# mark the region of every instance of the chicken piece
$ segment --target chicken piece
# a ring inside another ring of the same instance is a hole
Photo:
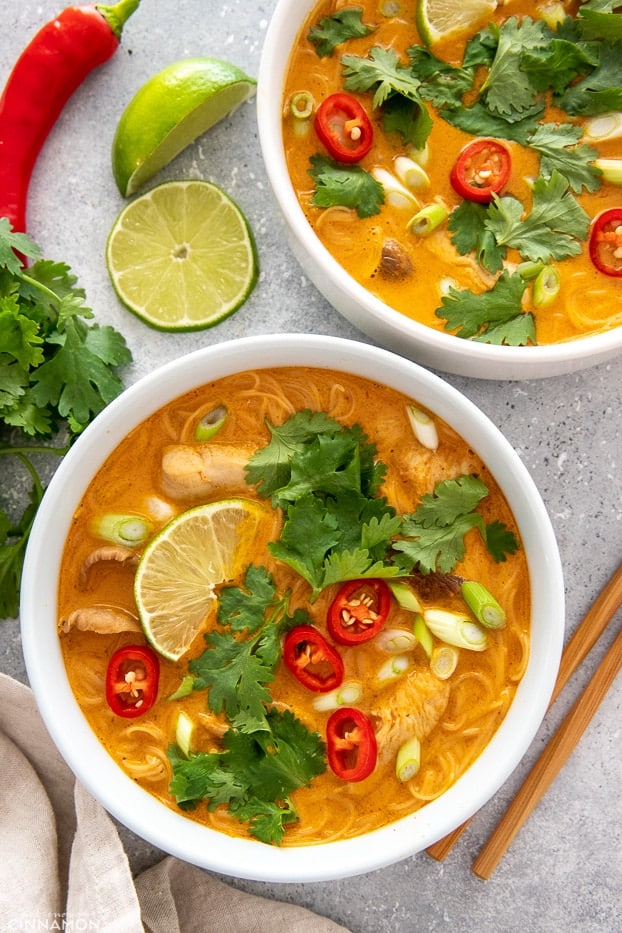
[[[236,491],[242,491],[248,488],[245,478],[245,467],[254,451],[253,446],[206,443],[197,445],[176,445],[165,448],[162,458],[162,488],[167,495],[174,499],[188,499],[209,496],[219,493],[230,493]]]
[[[121,545],[111,545],[98,548],[90,553],[83,563],[80,570],[79,579],[80,586],[84,588],[88,583],[88,578],[91,568],[100,563],[111,562],[115,562],[133,568],[137,566],[139,557],[135,550]]]
[[[384,695],[376,708],[370,711],[370,717],[376,732],[379,761],[386,762],[394,759],[401,745],[408,739],[415,736],[421,741],[430,733],[440,720],[448,704],[450,689],[448,683],[441,681],[428,670],[416,670],[398,680],[393,692]]]
[[[61,630],[66,633],[75,628],[82,631],[90,631],[100,634],[113,634],[128,631],[141,632],[141,626],[137,618],[130,613],[122,609],[96,605],[77,609],[70,613],[68,617],[61,621]]]

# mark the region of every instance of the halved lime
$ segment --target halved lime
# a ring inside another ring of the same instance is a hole
[[[422,40],[429,47],[453,35],[484,22],[485,17],[490,15],[498,5],[497,0],[461,0],[460,4],[453,0],[418,0],[416,14],[416,26]]]
[[[120,117],[112,144],[112,171],[119,190],[124,197],[136,192],[150,178],[211,127],[231,113],[256,92],[256,81],[233,64],[216,58],[191,58],[172,63],[148,80],[135,94]]]
[[[122,303],[147,323],[158,329],[170,331],[193,330],[212,326],[236,310],[248,297],[257,282],[258,264],[254,239],[246,218],[235,202],[215,184],[199,180],[165,182],[129,203],[119,214],[109,234],[106,249],[106,262],[113,285]]]
[[[197,635],[203,630],[216,604],[215,586],[235,579],[251,561],[259,527],[269,514],[265,507],[253,500],[239,498],[218,501],[195,507],[174,518],[149,544],[141,557],[135,577],[134,594],[142,626],[148,641],[163,657],[177,661],[188,649]]]

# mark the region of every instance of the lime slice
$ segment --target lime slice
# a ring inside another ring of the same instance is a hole
[[[453,0],[418,0],[416,14],[416,21],[417,29],[423,42],[429,47],[444,39],[477,25],[493,12],[498,5],[497,0],[461,0],[460,4]]]
[[[239,498],[219,501],[192,508],[173,519],[149,544],[141,557],[135,577],[134,594],[142,626],[148,641],[164,657],[176,661],[187,651],[195,638],[205,627],[209,616],[216,603],[215,586],[236,578],[251,561],[258,529],[267,514],[263,506],[253,501]]]
[[[106,249],[106,262],[113,285],[121,302],[148,324],[160,330],[187,331],[213,326],[238,308],[248,297],[257,282],[258,264],[254,239],[246,218],[236,204],[218,187],[203,180],[165,182],[131,202],[120,212],[109,234]]]
[[[136,192],[150,178],[211,127],[224,118],[255,93],[257,82],[233,64],[214,58],[191,58],[172,63],[147,81],[137,92],[121,115],[115,134],[112,147],[112,171],[119,190],[124,197]]]

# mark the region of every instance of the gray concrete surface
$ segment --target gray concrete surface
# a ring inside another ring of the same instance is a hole
[[[256,234],[262,270],[258,288],[245,306],[215,329],[197,334],[176,335],[153,332],[119,306],[108,279],[103,256],[106,236],[122,202],[110,173],[110,145],[118,117],[135,90],[160,67],[185,56],[210,55],[230,59],[256,76],[263,40],[275,0],[176,0],[144,0],[125,30],[123,45],[112,61],[89,78],[64,110],[43,151],[32,182],[29,209],[30,231],[49,257],[67,261],[78,276],[101,323],[111,323],[124,333],[136,359],[125,375],[127,385],[157,365],[197,347],[239,336],[277,331],[316,332],[367,340],[334,312],[301,273],[288,248],[265,177],[257,138],[254,103],[247,104],[169,166],[158,178],[204,177],[222,186],[242,206]],[[331,883],[276,885],[232,880],[240,888],[309,907],[358,933],[407,933],[450,930],[465,933],[539,933],[615,931],[622,929],[622,828],[620,732],[621,683],[615,683],[575,752],[488,882],[471,874],[471,863],[546,740],[581,689],[612,637],[610,633],[570,684],[542,726],[526,757],[499,793],[476,817],[446,861],[439,864],[423,854],[369,875]],[[557,535],[565,572],[568,638],[598,591],[622,559],[622,361],[551,380],[501,383],[445,377],[489,414],[519,452],[545,500]],[[12,63],[32,34],[63,6],[54,0],[3,1],[3,37],[0,49],[0,80],[3,84]],[[0,669],[26,682],[17,620],[0,621]],[[132,865],[137,871],[158,860],[162,855],[121,828]],[[2,472],[3,495],[10,479]]]

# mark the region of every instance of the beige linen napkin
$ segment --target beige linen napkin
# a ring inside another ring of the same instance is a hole
[[[87,930],[103,933],[287,933],[347,933],[347,929],[306,909],[240,892],[200,869],[168,856],[134,880],[117,831],[106,811],[83,789],[56,750],[37,711],[31,690],[0,672],[0,930]]]

